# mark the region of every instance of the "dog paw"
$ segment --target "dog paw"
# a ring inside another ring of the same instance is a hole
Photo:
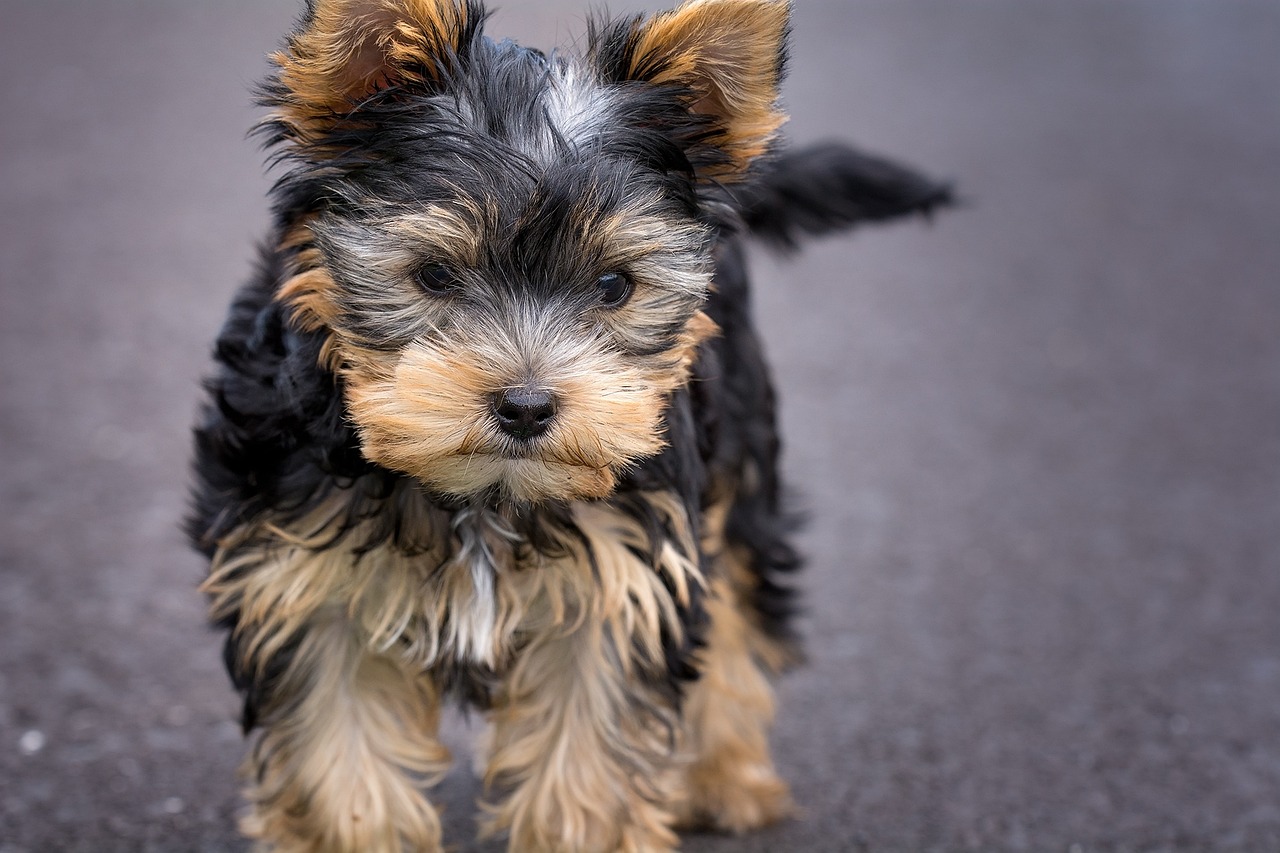
[[[772,824],[793,814],[795,808],[787,786],[768,765],[750,765],[731,772],[720,771],[705,775],[694,771],[690,777],[691,789],[689,799],[677,807],[678,826],[687,829],[708,829],[739,834]]]

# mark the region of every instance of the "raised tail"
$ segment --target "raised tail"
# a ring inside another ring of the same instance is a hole
[[[816,236],[866,223],[884,221],[914,214],[926,216],[955,202],[951,186],[925,176],[912,169],[839,143],[823,143],[781,153],[758,178],[735,191],[743,218],[751,234],[781,249],[794,249],[803,235]]]

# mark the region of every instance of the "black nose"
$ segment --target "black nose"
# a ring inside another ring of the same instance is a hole
[[[520,387],[499,392],[492,397],[492,409],[502,430],[515,438],[528,439],[543,434],[549,427],[557,411],[556,398],[549,392],[527,387]]]

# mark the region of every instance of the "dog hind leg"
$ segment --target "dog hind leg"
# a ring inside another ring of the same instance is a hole
[[[775,702],[772,687],[753,647],[764,641],[742,611],[729,581],[722,576],[712,580],[706,608],[712,624],[701,657],[701,677],[692,685],[684,703],[682,752],[686,763],[683,799],[678,808],[680,825],[710,827],[739,834],[774,822],[790,814],[792,807],[787,785],[776,774],[769,750],[768,730],[774,718]]]

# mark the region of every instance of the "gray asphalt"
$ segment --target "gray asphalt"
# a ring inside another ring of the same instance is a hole
[[[751,838],[689,837],[688,851],[1280,851],[1280,18],[1275,2],[1164,0],[800,0],[788,97],[797,141],[845,137],[958,180],[969,206],[934,222],[872,230],[814,247],[791,264],[758,258],[758,307],[783,392],[788,472],[813,521],[806,533],[809,666],[782,681],[776,752],[804,815]],[[0,4],[0,851],[238,851],[235,705],[194,588],[203,568],[176,531],[184,503],[188,433],[210,340],[266,219],[261,154],[242,135],[255,116],[246,92],[297,9],[293,2],[61,2]],[[508,1],[490,29],[546,46],[582,29],[577,3]],[[450,840],[471,851],[477,795],[464,761],[441,789]],[[448,738],[464,754],[468,729],[453,719]]]

